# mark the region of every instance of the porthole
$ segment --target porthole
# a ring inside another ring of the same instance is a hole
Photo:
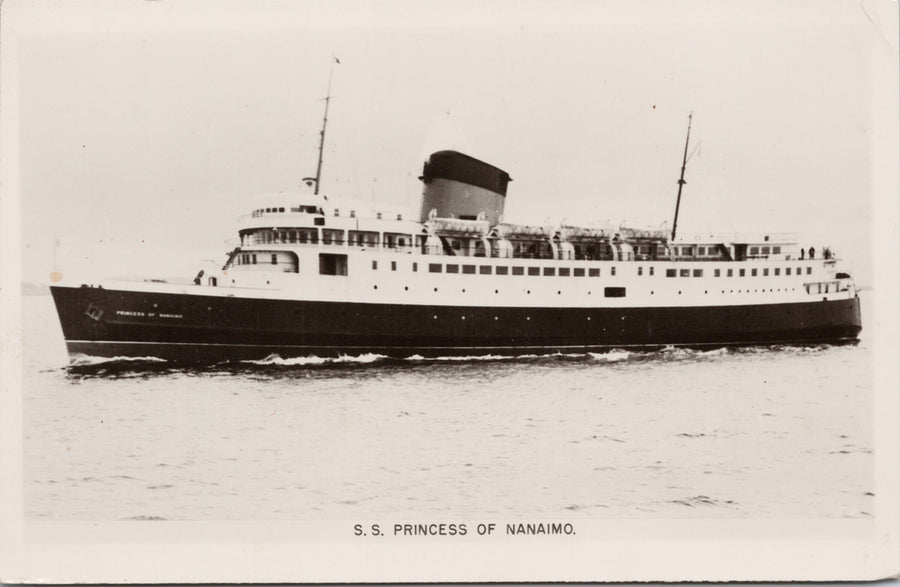
[[[495,321],[499,319],[498,318],[497,316],[494,316],[494,319]]]
[[[561,295],[561,291],[559,289],[557,293],[559,295]]]
[[[531,319],[529,315],[528,317],[527,315],[526,320],[530,321],[530,319]]]
[[[587,318],[587,321],[590,321],[591,319],[591,318],[589,315]]]
[[[466,320],[466,316],[461,316],[461,320]]]
[[[379,286],[375,285],[372,287],[376,290],[379,288],[377,287]]]
[[[531,293],[530,290],[527,290],[526,293],[529,294]]]
[[[495,289],[495,294],[498,294],[499,292],[500,291]]]
[[[434,292],[437,292],[438,290],[438,289],[436,286],[434,289]]]
[[[408,291],[409,287],[408,289],[408,286],[405,286],[404,289],[406,291]]]
[[[466,290],[464,287],[461,291],[463,292],[461,293],[465,293],[466,291]]]
[[[438,317],[439,316],[435,315],[434,314],[433,319],[437,320],[435,319],[438,319]]]

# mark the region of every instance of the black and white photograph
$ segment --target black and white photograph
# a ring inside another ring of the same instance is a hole
[[[898,342],[900,156],[898,112],[898,7],[888,0],[627,2],[468,0],[457,2],[95,0],[69,3],[9,1],[0,5],[0,405],[2,409],[0,577],[4,582],[421,582],[875,580],[900,574]]]

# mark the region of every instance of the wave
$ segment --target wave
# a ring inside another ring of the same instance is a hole
[[[544,355],[529,354],[523,355],[497,355],[493,354],[481,355],[452,355],[433,357],[424,357],[421,355],[417,354],[405,358],[404,361],[415,362],[466,362],[522,360],[556,356],[552,354]]]
[[[415,354],[400,358],[378,353],[365,353],[357,355],[284,357],[278,354],[271,354],[262,359],[253,359],[230,361],[207,365],[193,365],[174,363],[155,356],[132,357],[128,356],[103,357],[78,354],[72,356],[66,370],[71,373],[100,374],[167,372],[172,369],[185,372],[217,370],[264,368],[331,367],[362,365],[419,365],[503,362],[561,361],[606,364],[687,361],[725,358],[731,356],[746,355],[819,353],[828,350],[832,345],[819,344],[815,345],[779,345],[730,347],[726,346],[707,349],[688,348],[671,345],[654,350],[613,348],[603,351],[564,352],[517,354],[443,355],[434,357]]]
[[[163,363],[168,362],[164,359],[153,356],[142,356],[140,357],[126,356],[104,357],[80,354],[74,354],[70,356],[69,367],[76,367],[100,365],[107,363]]]
[[[604,362],[615,362],[624,361],[630,358],[635,354],[630,351],[617,349],[614,349],[604,353],[587,352],[587,356],[594,360]]]
[[[361,364],[372,363],[383,360],[388,359],[386,355],[371,353],[367,353],[356,356],[344,355],[336,357],[319,357],[314,355],[303,357],[282,358],[279,354],[272,354],[261,360],[248,360],[240,361],[240,363],[268,366],[299,366],[347,363],[357,363]]]

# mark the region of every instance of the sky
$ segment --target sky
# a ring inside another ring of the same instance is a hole
[[[520,223],[671,227],[689,112],[694,115],[678,232],[792,231],[817,248],[829,244],[850,261],[861,283],[871,282],[873,206],[880,190],[878,162],[885,157],[878,135],[884,115],[879,90],[896,52],[895,5],[883,1],[761,2],[458,2],[191,2],[117,0],[113,2],[6,4],[5,22],[16,33],[16,49],[2,98],[17,100],[18,134],[2,145],[18,157],[16,192],[21,201],[22,280],[46,283],[51,270],[88,277],[192,277],[207,258],[221,263],[234,244],[237,217],[253,209],[256,194],[301,191],[301,178],[314,175],[329,69],[333,76],[321,190],[332,199],[350,198],[418,213],[422,164],[431,152],[453,148],[498,166],[511,174],[505,219]]]

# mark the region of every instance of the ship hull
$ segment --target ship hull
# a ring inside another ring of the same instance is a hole
[[[395,357],[459,355],[511,355],[537,353],[599,351],[612,348],[704,347],[767,344],[806,344],[854,342],[861,329],[859,298],[730,306],[579,308],[443,306],[307,301],[213,296],[188,293],[131,291],[89,287],[50,287],[52,291],[69,353],[106,357],[156,357],[176,362],[197,363],[261,359],[276,354],[282,357],[354,355],[372,353]]]

